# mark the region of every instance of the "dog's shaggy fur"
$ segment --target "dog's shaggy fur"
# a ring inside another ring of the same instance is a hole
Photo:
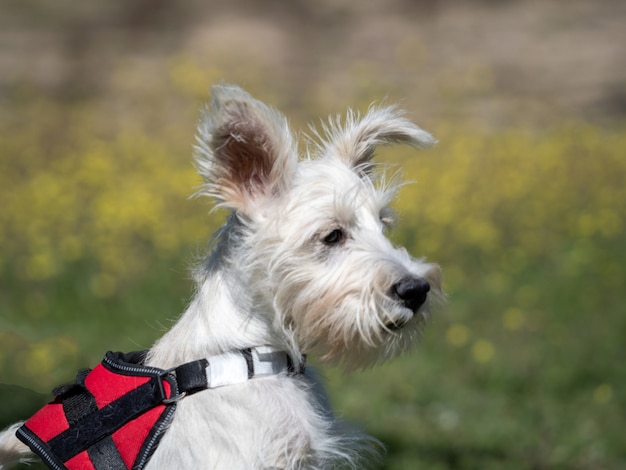
[[[415,341],[433,300],[442,296],[439,267],[411,258],[404,249],[394,247],[384,234],[394,221],[388,205],[398,186],[397,177],[387,181],[372,161],[375,146],[397,142],[425,148],[435,143],[431,135],[409,122],[396,107],[371,108],[363,117],[351,112],[344,120],[331,119],[309,144],[305,158],[299,160],[296,144],[284,116],[235,86],[214,86],[210,105],[204,112],[199,125],[196,151],[197,167],[205,182],[198,194],[212,197],[233,212],[216,236],[216,246],[208,259],[197,271],[198,291],[182,318],[150,350],[146,364],[165,369],[201,358],[249,347],[267,345],[284,350],[296,361],[308,354],[351,369],[370,365],[398,354]],[[371,442],[337,424],[315,379],[308,373],[301,375],[276,375],[197,393],[180,401],[171,425],[148,464],[148,469],[182,468],[330,468],[336,465],[363,466],[358,457],[372,448]],[[14,427],[0,435],[0,464],[27,458],[28,450],[13,437]]]

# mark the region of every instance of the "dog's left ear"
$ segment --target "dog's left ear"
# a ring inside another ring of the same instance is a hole
[[[248,93],[238,87],[230,85],[212,86],[210,104],[204,112],[198,125],[197,142],[195,156],[199,173],[204,179],[204,183],[197,194],[211,196],[217,199],[219,204],[248,215],[252,213],[256,205],[270,198],[276,197],[284,193],[294,172],[297,161],[297,151],[286,118],[276,110],[251,97]]]
[[[330,121],[330,126],[325,126],[326,140],[322,144],[320,149],[323,156],[340,159],[353,168],[368,173],[370,169],[375,148],[380,145],[386,145],[395,143],[406,144],[421,148],[427,148],[433,146],[436,142],[432,135],[420,128],[404,117],[405,113],[393,106],[378,108],[373,107],[362,117],[350,110],[343,124],[338,119]]]

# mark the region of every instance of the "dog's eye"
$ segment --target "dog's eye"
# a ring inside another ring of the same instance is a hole
[[[344,231],[339,228],[333,230],[329,233],[323,238],[322,237],[322,242],[327,245],[336,245],[340,243],[344,240],[345,236]]]

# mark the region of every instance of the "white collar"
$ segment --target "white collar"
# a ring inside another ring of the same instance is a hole
[[[169,399],[162,389],[163,403],[170,403],[175,402],[186,396],[203,390],[239,384],[255,378],[281,374],[290,375],[304,374],[305,362],[305,357],[300,358],[296,363],[287,352],[270,346],[259,346],[224,353],[207,358],[194,361],[166,370],[160,371],[159,375],[175,378],[176,384],[176,392]],[[159,380],[160,388],[163,383]]]
[[[287,352],[268,346],[259,346],[221,354],[207,358],[208,364],[206,368],[207,388],[214,388],[241,383],[254,378],[272,375],[302,373],[304,368],[304,361],[296,366]]]

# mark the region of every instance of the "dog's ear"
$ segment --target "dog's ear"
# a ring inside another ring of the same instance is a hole
[[[371,107],[363,117],[356,113],[349,111],[343,124],[339,118],[331,119],[328,125],[324,126],[326,137],[320,148],[322,155],[332,158],[338,158],[353,168],[369,173],[376,146],[397,143],[410,145],[421,148],[432,147],[436,142],[432,135],[418,127],[404,117],[405,113],[394,106],[388,107]]]
[[[256,100],[239,87],[228,85],[219,85],[211,88],[211,100],[201,117],[198,127],[197,140],[198,144],[195,148],[196,166],[204,182],[197,194],[211,196],[217,199],[220,205],[249,214],[258,203],[284,193],[293,174],[297,160],[297,151],[287,121],[281,113]]]

